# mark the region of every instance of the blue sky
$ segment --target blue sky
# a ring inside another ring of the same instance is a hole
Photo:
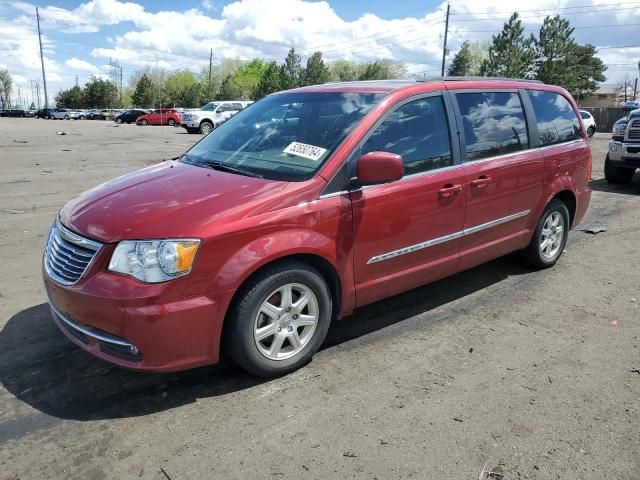
[[[339,59],[366,61],[378,58],[391,58],[404,62],[412,75],[439,75],[446,3],[437,1],[341,0],[239,0],[229,1],[207,0],[84,0],[37,0],[0,0],[0,67],[9,69],[18,87],[30,93],[30,80],[41,78],[35,18],[35,4],[40,7],[50,97],[75,83],[76,75],[80,83],[85,83],[92,75],[107,76],[110,58],[122,64],[125,79],[141,68],[158,65],[168,69],[190,69],[197,71],[208,63],[209,48],[213,48],[215,63],[224,58],[249,59],[255,57],[280,61],[292,45],[305,57],[320,50],[327,61]],[[640,58],[640,0],[532,0],[518,7],[528,32],[536,32],[545,15],[559,13],[569,19],[576,28],[575,37],[579,43],[589,42],[599,47],[599,54],[608,66],[608,82],[614,83],[638,75],[637,63]],[[513,2],[506,0],[454,0],[451,5],[450,42],[451,58],[464,40],[488,40],[497,32],[514,9]]]

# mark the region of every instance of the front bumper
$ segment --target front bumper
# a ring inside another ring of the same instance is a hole
[[[180,126],[181,124],[181,127],[190,129],[195,128],[199,128],[200,124],[199,120],[182,120]]]
[[[610,161],[619,167],[640,168],[640,143],[620,142],[621,141],[612,140],[609,144],[609,149],[608,153]]]
[[[77,285],[63,286],[50,279],[43,268],[44,283],[55,323],[72,342],[95,356],[120,366],[136,370],[155,372],[178,371],[218,362],[221,331],[226,308],[234,292],[226,292],[188,297],[181,296],[174,282],[155,284],[144,284],[128,277],[99,270],[99,265],[93,265]]]

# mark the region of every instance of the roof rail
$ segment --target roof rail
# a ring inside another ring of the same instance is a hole
[[[469,76],[448,76],[446,77],[429,77],[422,79],[416,79],[417,82],[444,81],[467,81],[471,80],[478,81],[488,80],[493,81],[515,81],[519,82],[532,83],[543,84],[544,82],[537,80],[523,79],[519,78],[497,77]]]

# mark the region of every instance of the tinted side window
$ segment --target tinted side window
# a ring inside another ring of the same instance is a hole
[[[363,154],[373,151],[384,151],[398,154],[402,156],[404,163],[404,174],[409,175],[452,165],[453,161],[451,150],[450,135],[442,97],[431,97],[412,101],[400,107],[389,115],[376,129],[363,146],[361,152]]]
[[[466,144],[466,161],[472,161],[523,150],[529,148],[529,142],[526,123],[522,105],[519,95],[513,92],[476,92],[472,93],[461,93],[456,95],[462,118]]]
[[[550,145],[577,139],[581,137],[581,129],[580,122],[571,105],[567,99],[561,95],[553,92],[537,91],[530,90],[529,94],[537,122],[541,146]]]
[[[591,115],[586,112],[580,112],[581,117],[584,119],[589,119]]]

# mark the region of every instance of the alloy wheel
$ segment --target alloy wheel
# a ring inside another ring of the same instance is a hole
[[[563,215],[558,211],[552,211],[547,217],[544,223],[540,238],[540,244],[539,246],[542,256],[547,259],[553,259],[558,255],[559,251],[562,246],[565,233],[565,223]]]
[[[254,340],[259,352],[269,360],[284,360],[292,357],[300,352],[312,339],[319,320],[319,305],[317,297],[309,287],[298,283],[290,283],[280,287],[268,295],[258,310],[254,323]]]

